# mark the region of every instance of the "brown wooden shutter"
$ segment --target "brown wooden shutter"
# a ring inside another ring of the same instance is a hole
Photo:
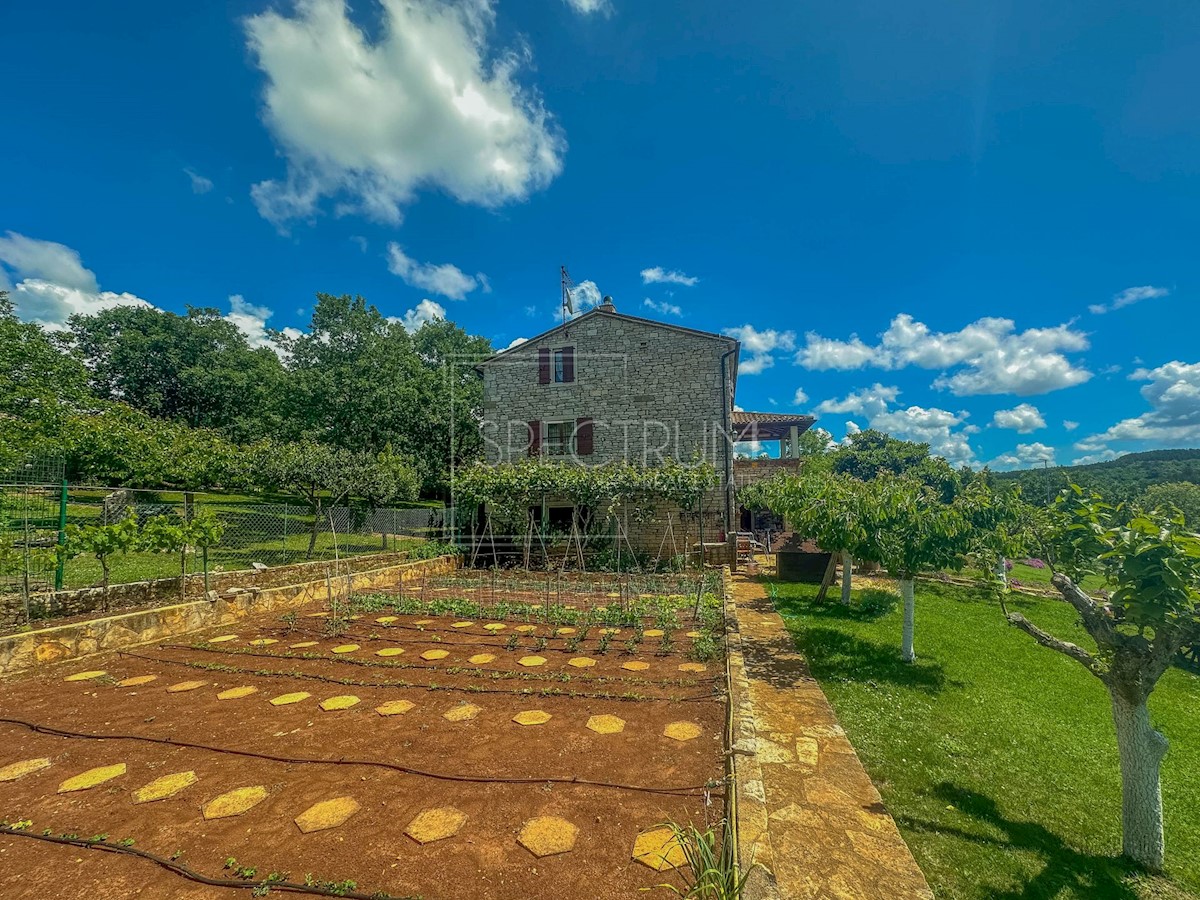
[[[538,380],[539,384],[549,384],[551,380],[551,351],[547,348],[539,348],[538,355]]]
[[[594,442],[593,435],[593,422],[592,418],[582,417],[577,419],[576,430],[576,451],[577,455],[592,455]]]
[[[530,456],[536,456],[540,454],[541,440],[541,422],[538,420],[532,420],[528,422],[529,434],[529,443],[528,452]]]
[[[563,349],[563,356],[564,382],[569,383],[575,380],[574,347],[568,347]]]

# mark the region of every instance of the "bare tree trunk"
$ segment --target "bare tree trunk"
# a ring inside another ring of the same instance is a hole
[[[851,555],[847,552],[842,552],[842,573],[841,596],[841,603],[846,606],[850,606],[851,600],[852,574],[853,560]]]
[[[831,554],[822,579],[819,590],[814,602],[820,604],[825,602],[829,588],[832,583],[836,573],[837,555]]]
[[[1160,781],[1160,767],[1168,746],[1166,738],[1151,725],[1146,700],[1131,701],[1110,688],[1122,778],[1122,826],[1124,855],[1153,872],[1162,871],[1164,856],[1163,814]]]
[[[906,576],[899,580],[901,595],[904,602],[904,612],[902,638],[902,657],[905,662],[911,663],[915,661],[914,643],[915,613],[914,582],[911,576]]]
[[[317,498],[313,511],[313,526],[310,535],[309,543],[306,558],[311,560],[315,551],[318,535],[322,522],[322,502]]]

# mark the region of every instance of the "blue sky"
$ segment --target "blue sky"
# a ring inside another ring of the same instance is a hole
[[[439,312],[502,347],[553,325],[560,263],[622,310],[739,336],[745,343],[737,403],[747,409],[814,412],[835,437],[871,425],[931,444],[954,461],[1008,467],[1096,459],[1153,447],[1200,446],[1200,348],[1195,340],[1200,196],[1200,5],[1183,2],[742,2],[632,2],[628,0],[360,0],[350,9],[335,0],[218,3],[4,4],[0,17],[6,44],[0,170],[0,275],[24,316],[53,326],[69,313],[124,302],[220,306],[259,341],[264,327],[304,327],[316,291],[359,294],[410,325]]]

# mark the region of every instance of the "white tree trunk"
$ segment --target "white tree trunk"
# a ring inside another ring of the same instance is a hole
[[[1146,701],[1134,703],[1114,692],[1110,694],[1119,752],[1122,781],[1122,818],[1123,852],[1127,857],[1154,872],[1161,871],[1164,857],[1164,840],[1160,772],[1161,762],[1167,751],[1167,739],[1151,726]]]
[[[853,560],[849,553],[842,552],[842,573],[841,596],[841,603],[846,606],[850,606],[851,600],[852,574]]]
[[[914,582],[911,577],[902,577],[899,582],[900,589],[904,604],[904,612],[902,642],[902,657],[905,662],[915,662],[914,641],[915,611]]]

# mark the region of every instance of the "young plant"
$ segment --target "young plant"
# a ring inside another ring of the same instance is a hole
[[[107,612],[108,606],[112,555],[119,553],[124,554],[136,546],[139,535],[136,516],[130,515],[113,524],[81,526],[68,525],[64,553],[70,558],[89,552],[98,562],[102,571],[102,584],[104,592],[104,607]]]
[[[727,823],[722,822],[723,840],[712,827],[701,830],[693,825],[681,826],[674,823],[667,823],[674,840],[683,851],[687,866],[678,870],[684,882],[683,888],[670,884],[657,885],[687,900],[742,900],[746,885],[754,866],[742,871],[736,858]]]

